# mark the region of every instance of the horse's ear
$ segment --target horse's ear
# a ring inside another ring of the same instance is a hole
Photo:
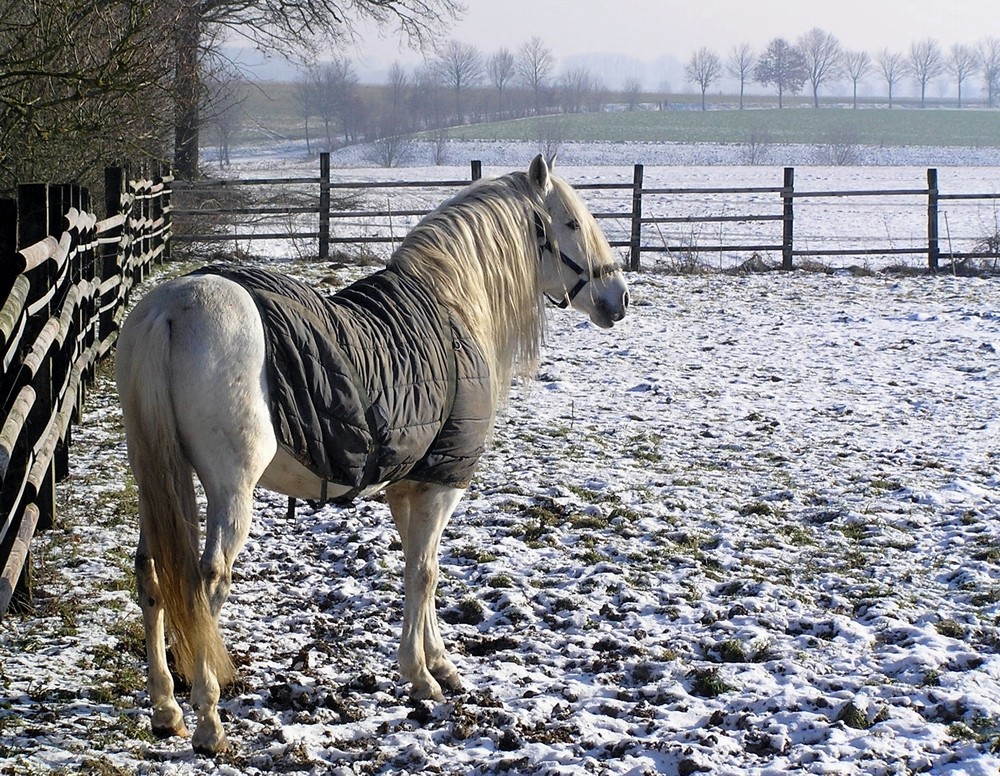
[[[551,156],[549,157],[548,162],[548,166],[550,171],[554,169],[556,162],[557,157],[557,153],[553,152]]]
[[[532,160],[528,173],[529,178],[541,193],[547,193],[551,185],[549,171],[549,167],[541,153]]]

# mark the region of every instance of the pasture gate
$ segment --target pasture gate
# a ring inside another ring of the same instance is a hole
[[[88,190],[76,185],[31,184],[19,186],[16,199],[0,199],[0,352],[3,358],[0,386],[0,615],[11,605],[27,601],[28,548],[35,532],[52,526],[55,516],[55,483],[68,474],[68,454],[73,422],[79,421],[85,388],[93,382],[97,362],[112,349],[132,288],[142,280],[150,265],[165,258],[169,244],[170,176],[152,175],[126,181],[121,168],[109,168],[105,174],[105,217],[99,220],[93,212]]]

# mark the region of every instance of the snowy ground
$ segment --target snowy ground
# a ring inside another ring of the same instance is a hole
[[[194,757],[186,740],[154,741],[149,734],[139,613],[130,586],[135,494],[126,471],[118,411],[106,369],[88,400],[85,425],[75,429],[71,479],[60,487],[61,522],[35,546],[38,611],[4,619],[0,635],[0,772],[219,774],[305,773],[594,774],[995,774],[1000,766],[1000,437],[1000,327],[996,279],[826,275],[800,272],[747,277],[633,275],[631,316],[607,333],[568,312],[551,311],[548,345],[537,375],[516,385],[477,478],[444,537],[438,609],[467,690],[442,704],[410,704],[394,661],[401,616],[401,552],[383,502],[287,513],[284,499],[259,491],[253,533],[241,558],[223,626],[241,675],[222,705],[234,751],[213,761]]]

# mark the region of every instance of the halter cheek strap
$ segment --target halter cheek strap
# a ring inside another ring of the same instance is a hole
[[[572,288],[568,290],[560,301],[545,293],[549,301],[562,309],[567,308],[591,279],[590,273],[569,256],[559,250],[558,254],[561,262],[577,274],[578,278],[577,282]],[[536,236],[539,243],[539,260],[544,252],[555,254],[551,241],[545,232],[541,218],[536,212],[535,219]]]

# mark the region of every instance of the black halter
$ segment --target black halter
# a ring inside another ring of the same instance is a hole
[[[591,273],[566,254],[559,250],[558,254],[561,262],[578,275],[577,283],[569,289],[561,300],[555,299],[547,293],[545,295],[551,303],[563,309],[569,306],[570,304],[592,278]],[[544,252],[555,254],[551,241],[545,231],[540,215],[535,212],[535,222],[536,236],[539,242],[539,260]]]

